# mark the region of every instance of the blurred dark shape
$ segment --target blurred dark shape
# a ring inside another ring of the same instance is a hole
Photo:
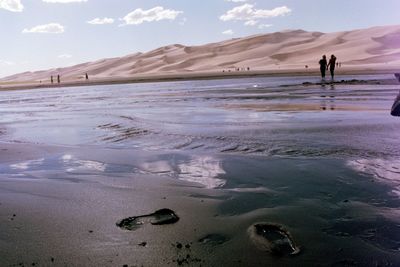
[[[391,111],[391,115],[394,116],[400,116],[400,93],[399,93],[396,98],[392,106]],[[400,83],[400,73],[396,73],[394,74],[396,78]]]

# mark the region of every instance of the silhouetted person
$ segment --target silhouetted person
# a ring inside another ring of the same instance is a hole
[[[85,73],[85,77],[87,81],[89,78],[87,73]]]
[[[57,81],[59,85],[60,83],[60,75],[57,75]]]
[[[334,73],[336,62],[336,57],[332,54],[328,64],[327,66],[327,70],[329,66],[329,68],[332,80],[334,79]]]
[[[327,64],[326,55],[323,55],[321,60],[319,62],[320,66],[320,70],[322,79],[325,79],[325,73],[327,68]]]
[[[51,84],[55,83],[54,82],[52,74],[51,77]]]

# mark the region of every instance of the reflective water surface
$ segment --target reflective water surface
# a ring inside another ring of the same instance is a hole
[[[84,181],[88,175],[99,175],[103,177],[117,177],[121,175],[148,174],[185,181],[209,190],[207,194],[190,196],[195,198],[219,200],[218,215],[228,220],[234,216],[242,216],[256,220],[271,220],[287,226],[304,250],[292,263],[346,266],[354,264],[362,266],[395,266],[400,264],[400,119],[390,116],[390,108],[400,86],[375,84],[302,85],[303,82],[317,82],[317,77],[279,77],[136,84],[67,88],[58,88],[5,92],[0,92],[0,126],[2,142],[64,146],[68,152],[45,158],[41,157],[33,160],[0,164],[1,179],[61,179],[76,183]],[[383,79],[389,76],[349,76],[342,79]],[[133,152],[129,158],[119,152],[128,150]],[[92,154],[79,152],[86,149],[98,152]]]

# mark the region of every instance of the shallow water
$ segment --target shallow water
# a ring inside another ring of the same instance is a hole
[[[280,263],[287,264],[385,266],[400,266],[400,119],[390,116],[390,108],[400,86],[370,84],[354,85],[319,85],[303,86],[298,84],[318,81],[317,77],[281,77],[156,83],[68,88],[56,88],[6,92],[0,92],[0,125],[2,142],[32,143],[67,147],[72,151],[34,160],[0,164],[1,179],[60,179],[75,183],[85,181],[90,174],[106,177],[135,174],[150,174],[194,183],[206,189],[203,194],[193,194],[191,198],[218,200],[218,217],[228,222],[241,217],[247,224],[238,226],[244,234],[248,226],[260,220],[285,225],[301,248],[303,253]],[[259,264],[260,254],[243,249],[241,257],[250,265]],[[347,76],[340,79],[381,79],[389,76]],[[77,148],[93,149],[99,153],[90,154],[77,152]],[[127,159],[119,152],[128,150],[137,156]],[[221,260],[226,253],[217,249],[214,257]],[[226,236],[219,233],[203,233],[212,236]],[[232,231],[226,240],[233,239],[236,232]]]

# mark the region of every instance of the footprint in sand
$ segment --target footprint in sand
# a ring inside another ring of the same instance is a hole
[[[136,230],[145,224],[160,225],[167,224],[171,224],[176,222],[180,219],[179,218],[175,213],[175,212],[169,209],[165,208],[156,211],[153,213],[145,215],[134,216],[123,219],[115,224],[117,225],[117,226],[124,229],[132,231]]]
[[[282,225],[271,223],[256,223],[251,226],[248,230],[251,239],[256,246],[260,249],[268,252],[276,256],[284,256],[295,255],[300,253],[300,249],[295,243],[291,235]]]
[[[220,245],[228,241],[229,239],[229,238],[223,235],[219,234],[209,234],[199,239],[198,242],[201,244],[215,246]]]

